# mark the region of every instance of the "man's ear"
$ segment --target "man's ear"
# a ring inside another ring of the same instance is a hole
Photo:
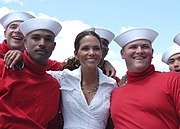
[[[124,59],[124,53],[123,49],[121,49],[120,54],[122,59]]]
[[[27,48],[28,44],[27,46],[27,41],[25,37],[24,40],[24,45],[26,50]]]
[[[107,53],[109,50],[109,46],[107,49]]]
[[[152,49],[152,59],[153,57],[154,49]]]
[[[6,29],[4,32],[4,36],[6,39]]]
[[[55,49],[56,43],[55,41],[54,44],[53,51]]]

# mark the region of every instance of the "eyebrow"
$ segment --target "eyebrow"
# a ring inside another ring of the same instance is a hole
[[[32,34],[32,36],[40,36],[42,34]],[[44,36],[48,37],[52,37],[55,38],[51,35],[48,35],[48,34]]]
[[[13,23],[8,26],[18,26],[18,24],[14,23]]]

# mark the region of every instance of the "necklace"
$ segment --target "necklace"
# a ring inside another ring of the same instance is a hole
[[[99,75],[98,73],[98,78],[96,83],[93,85],[91,86],[94,87],[88,90],[85,89],[85,87],[88,87],[88,84],[83,84],[81,80],[81,87],[82,91],[86,94],[90,94],[88,95],[92,94],[94,96],[96,93],[98,89],[99,85]]]
[[[88,94],[92,94],[91,93],[95,94],[97,91],[99,86],[99,82],[96,83],[98,84],[95,84],[94,88],[89,90],[85,90],[85,89],[84,86],[86,85],[88,84],[84,84],[84,85],[83,87],[83,83],[81,86],[82,91]]]

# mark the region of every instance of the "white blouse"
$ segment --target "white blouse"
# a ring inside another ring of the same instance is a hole
[[[95,95],[89,105],[88,105],[84,95],[81,89],[81,67],[77,69],[72,71],[66,69],[63,71],[49,71],[50,74],[57,79],[61,87],[61,93],[62,107],[62,111],[64,119],[64,129],[104,129],[106,128],[107,120],[109,116],[110,101],[110,97],[111,93],[116,86],[116,81],[112,78],[108,77],[105,75],[103,73],[100,69],[98,69],[99,73],[99,86],[97,91]]]

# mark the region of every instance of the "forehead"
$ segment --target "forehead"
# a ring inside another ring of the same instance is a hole
[[[100,44],[99,40],[94,36],[92,35],[87,35],[83,37],[80,41],[80,43],[86,43],[91,42],[95,42]]]
[[[18,25],[18,26],[24,21],[14,21],[10,23],[7,27],[7,28],[12,25]]]
[[[146,44],[151,45],[151,42],[149,40],[143,39],[140,39],[133,41],[127,44],[125,47],[127,46],[136,45],[145,45]]]
[[[175,53],[177,54],[173,54],[169,59],[170,60],[178,58],[180,58],[180,53]]]
[[[43,35],[55,37],[54,33],[48,30],[42,29],[40,30],[35,30],[29,33],[27,36],[32,35]]]

